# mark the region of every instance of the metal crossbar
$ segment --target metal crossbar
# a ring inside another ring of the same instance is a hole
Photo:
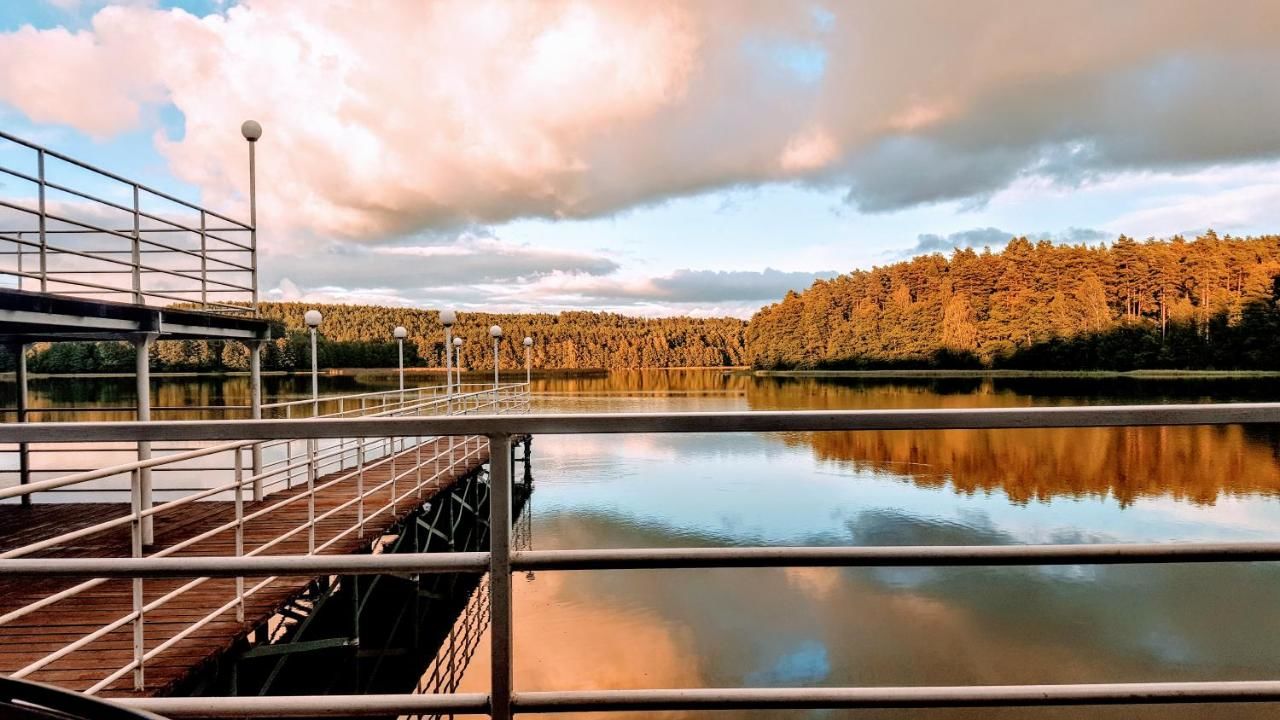
[[[34,171],[23,171],[15,165],[0,165],[0,176],[13,178],[19,194],[0,199],[0,209],[7,213],[0,225],[0,274],[16,277],[16,289],[143,304],[188,303],[210,313],[257,314],[256,222],[243,222],[1,131],[0,139],[23,150],[13,162],[28,161]],[[58,180],[58,170],[66,170],[81,186]],[[122,192],[132,199],[120,203],[103,196]],[[82,184],[86,181],[105,187],[96,194]],[[146,209],[158,202],[170,211]]]
[[[1280,403],[1260,404],[1182,405],[950,410],[541,415],[284,420],[81,424],[77,427],[55,424],[0,427],[0,441],[61,442],[89,439],[104,441],[256,440],[413,435],[486,435],[491,459],[490,552],[449,557],[437,554],[403,555],[393,561],[400,572],[488,572],[491,672],[489,693],[396,695],[136,699],[130,705],[178,717],[220,717],[482,713],[504,719],[518,713],[841,708],[1016,707],[1131,704],[1280,702],[1280,681],[1253,681],[915,687],[651,689],[599,691],[515,692],[512,681],[512,573],[527,571],[590,571],[603,569],[822,566],[851,567],[1191,563],[1280,561],[1280,543],[1192,543],[1101,545],[678,548],[538,551],[513,549],[511,539],[512,436],[540,434],[821,431],[1245,424],[1280,423]],[[331,556],[318,558],[248,558],[204,558],[197,568],[193,559],[135,559],[106,563],[93,559],[51,563],[0,559],[0,575],[177,576],[266,572],[374,573],[387,570],[388,559],[371,556]]]

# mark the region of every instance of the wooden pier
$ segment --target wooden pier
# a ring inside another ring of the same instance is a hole
[[[314,513],[308,508],[306,484],[272,493],[260,501],[243,501],[243,554],[247,554],[294,531],[258,555],[306,555],[309,548],[308,519],[314,517],[317,554],[369,553],[385,529],[489,461],[487,441],[482,437],[430,439],[397,451],[363,471],[364,504],[351,503],[357,496],[357,480],[350,467],[315,478]],[[237,620],[236,579],[208,579],[145,613],[143,646],[149,651],[169,645],[145,663],[142,689],[137,691],[132,671],[124,674],[98,690],[105,696],[163,695],[243,639],[304,590],[311,577],[245,578],[244,620]],[[88,690],[118,668],[128,667],[134,656],[134,629],[131,621],[133,581],[112,579],[36,609],[0,625],[0,674],[12,674],[59,651],[70,650],[25,677],[73,689]],[[125,503],[67,503],[63,504],[0,505],[0,552],[131,514]],[[155,515],[155,544],[145,549],[150,556],[236,520],[235,503],[227,501],[192,502],[178,511]],[[131,557],[131,528],[127,525],[33,553],[26,557]],[[0,580],[0,618],[22,610],[83,582],[81,579]],[[235,531],[225,530],[176,551],[171,556],[236,556]],[[191,578],[144,581],[143,602],[150,604],[193,582]],[[77,648],[74,644],[112,624],[114,628]],[[175,637],[203,620],[204,624],[175,641]],[[390,483],[393,468],[399,482]]]

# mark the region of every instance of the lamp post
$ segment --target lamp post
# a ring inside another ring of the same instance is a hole
[[[251,273],[251,300],[254,316],[258,317],[258,281],[256,245],[257,220],[256,211],[256,160],[255,153],[256,143],[262,136],[262,126],[255,120],[246,120],[241,127],[242,137],[248,142],[249,178],[249,254]],[[261,354],[263,342],[258,340],[249,343],[250,357],[251,391],[250,395],[251,415],[252,419],[261,419]],[[252,446],[251,455],[254,501],[260,501],[263,495],[262,478],[262,443],[256,443]],[[202,304],[207,306],[208,280],[207,276],[208,254],[205,244],[206,238],[202,232],[201,272]],[[206,218],[202,211],[201,215],[202,225]]]
[[[503,334],[502,328],[498,325],[493,325],[490,329],[490,334],[493,339],[494,379],[493,389],[494,395],[494,409],[495,415],[498,411],[499,387],[499,344]]]
[[[405,387],[404,362],[404,341],[407,336],[407,329],[402,326],[398,326],[393,329],[393,336],[397,342],[398,350],[398,366],[399,382],[400,400],[402,407],[405,401],[404,397]]]
[[[256,168],[255,147],[262,134],[262,127],[257,121],[249,120],[242,123],[241,129],[242,135],[249,144],[249,179],[250,235],[251,299],[254,316],[258,316],[258,271],[256,249],[256,232],[257,228],[256,207]],[[201,260],[202,268],[206,266],[207,260],[203,247]],[[202,289],[206,288],[207,280],[202,271]],[[202,223],[205,215],[201,213]]]
[[[446,403],[448,408],[451,403],[451,399],[453,390],[451,379],[452,373],[452,364],[449,349],[452,343],[452,328],[457,319],[456,312],[451,309],[445,309],[440,311],[439,316],[444,329],[445,344],[446,386]]]
[[[318,446],[316,438],[307,438],[307,494],[308,516],[308,554],[315,554],[315,483],[318,475],[316,461]],[[311,365],[313,417],[319,417],[318,386],[317,337],[317,329],[322,321],[322,314],[316,310],[308,310],[304,315],[304,320],[310,332]]]
[[[460,356],[461,348],[463,344],[463,339],[460,337],[454,337],[453,342],[454,364],[456,381],[459,388],[461,384],[461,368],[462,368]]]
[[[523,340],[523,344],[525,351],[526,379],[526,391],[531,382],[531,349],[533,345],[533,339],[527,335]]]
[[[319,416],[318,391],[317,334],[317,329],[323,318],[322,314],[316,310],[308,310],[304,315],[304,320],[309,329],[310,337],[311,372],[311,386],[313,405],[313,416]]]

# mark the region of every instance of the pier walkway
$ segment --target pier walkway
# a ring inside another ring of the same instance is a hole
[[[167,499],[148,510],[112,497],[134,494],[109,482],[123,475],[126,483],[137,486],[142,462],[42,479],[0,490],[0,498],[88,495],[99,502],[70,501],[0,504],[0,558],[220,557],[346,555],[376,552],[384,531],[489,462],[488,442],[481,436],[324,439],[257,443],[257,451],[266,455],[262,472],[252,473],[254,443],[233,443],[168,452],[147,462],[152,473],[170,469],[154,493]],[[278,611],[303,592],[311,576],[182,579],[0,579],[0,673],[108,696],[164,695],[269,622]],[[527,385],[505,385],[497,391],[469,389],[446,398],[430,388],[324,399],[356,410],[341,410],[341,416],[399,417],[424,414],[507,413],[527,409]],[[154,543],[140,546],[143,516],[154,518]],[[207,477],[231,471],[229,483]]]

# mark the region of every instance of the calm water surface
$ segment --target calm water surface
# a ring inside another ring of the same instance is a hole
[[[1212,566],[919,569],[782,569],[541,573],[518,581],[515,597],[517,689],[1043,683],[1274,678],[1280,667],[1280,567],[1233,564]],[[988,544],[1280,539],[1280,439],[1275,431],[1235,427],[658,436],[540,437],[534,440],[533,546],[538,549],[672,546]],[[1276,400],[1280,386],[1275,380],[788,380],[729,377],[716,373],[632,373],[604,379],[544,383],[545,407],[564,410],[653,411],[1027,406],[1045,404]],[[985,718],[1276,718],[1275,705],[1096,709],[749,713],[750,717]],[[480,652],[462,690],[484,690],[489,670]]]
[[[754,569],[541,573],[516,579],[516,683],[519,690],[732,686],[808,686],[1045,683],[1276,678],[1280,670],[1280,567],[1265,564],[1199,566],[918,569]],[[1280,429],[1227,427],[712,435],[539,437],[533,443],[532,545],[536,549],[774,545],[1006,544],[1280,539]],[[617,373],[608,377],[534,381],[542,411],[656,411],[959,407],[1279,400],[1280,380],[962,379],[782,380],[693,371]],[[747,713],[744,717],[978,718],[1272,718],[1280,709],[1262,705],[1092,709]],[[158,405],[242,403],[248,389],[242,380],[164,381],[156,392]],[[131,382],[77,384],[61,380],[36,383],[43,400],[129,404]],[[326,378],[327,391],[344,392],[390,388],[391,376]],[[489,669],[482,644],[460,690],[485,691]],[[267,391],[285,398],[305,392],[305,379],[278,378]]]

